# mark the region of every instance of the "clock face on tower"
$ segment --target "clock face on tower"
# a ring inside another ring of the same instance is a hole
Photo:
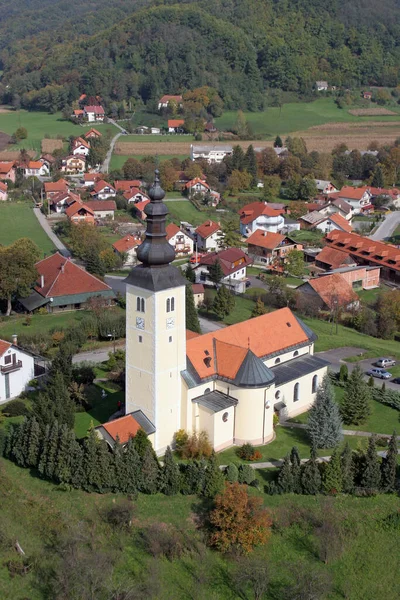
[[[139,317],[137,317],[136,320],[136,326],[139,330],[140,329],[144,330],[145,326],[145,322],[143,318]]]
[[[167,318],[166,323],[167,330],[168,329],[174,328],[175,324],[175,322],[174,318]]]

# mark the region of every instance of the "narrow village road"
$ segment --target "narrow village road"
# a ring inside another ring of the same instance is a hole
[[[121,135],[123,135],[121,131],[119,133],[115,135],[113,139],[111,140],[110,147],[108,151],[105,159],[103,163],[101,168],[101,172],[106,173],[108,173],[111,159],[115,144]]]
[[[41,226],[45,232],[62,255],[66,257],[70,257],[71,255],[70,251],[66,247],[56,235],[53,231],[45,216],[38,207],[33,209],[33,210]]]
[[[398,225],[400,225],[400,211],[393,211],[386,215],[384,220],[381,223],[376,231],[372,235],[368,236],[371,240],[377,241],[384,240],[390,237],[393,233]]]

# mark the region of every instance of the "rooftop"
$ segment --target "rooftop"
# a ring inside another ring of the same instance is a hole
[[[352,233],[348,233],[336,230],[329,233],[326,237],[326,241],[330,248],[339,249],[343,252],[359,257],[377,264],[383,266],[389,267],[394,270],[400,270],[400,249],[392,245],[377,241]]]
[[[258,217],[262,215],[273,217],[276,217],[284,213],[284,209],[274,209],[270,207],[267,203],[259,202],[254,202],[244,206],[239,212],[241,224],[247,224],[253,221]]]
[[[210,253],[200,257],[199,266],[209,266],[214,264],[218,259],[225,277],[253,263],[251,258],[245,253],[241,249],[233,247],[217,252]]]
[[[113,247],[116,251],[120,253],[127,252],[132,249],[136,247],[141,244],[141,239],[130,234],[129,234],[113,243]]]
[[[85,205],[93,211],[115,211],[117,207],[116,208],[116,204],[114,200],[91,200],[86,202],[85,201]]]
[[[326,264],[335,269],[340,267],[348,262],[349,262],[349,258],[348,253],[342,251],[329,246],[325,246],[315,257],[316,260]]]
[[[221,229],[220,225],[217,223],[211,220],[207,220],[207,221],[200,225],[199,225],[195,231],[195,233],[201,237],[201,238],[205,239],[207,238]]]
[[[336,302],[340,306],[346,306],[351,303],[358,300],[358,296],[353,290],[350,284],[338,273],[334,273],[323,277],[312,279],[298,288],[299,292],[303,286],[310,285],[323,301],[330,309],[334,307]]]
[[[272,250],[276,248],[285,238],[285,236],[278,233],[268,232],[258,229],[247,239],[247,244],[261,247],[267,249]]]

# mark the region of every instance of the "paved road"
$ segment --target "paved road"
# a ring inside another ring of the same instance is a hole
[[[372,235],[368,236],[373,240],[377,241],[381,240],[385,240],[391,236],[398,225],[400,225],[400,211],[394,211],[387,214],[384,219],[381,223],[376,231]]]
[[[87,362],[91,362],[100,363],[108,360],[108,353],[113,350],[113,346],[109,346],[111,347],[104,348],[97,350],[86,352],[79,353],[73,356],[72,361],[74,363]],[[117,346],[120,348],[122,346]]]
[[[352,347],[343,347],[325,352],[315,353],[320,357],[330,362],[332,370],[339,371],[342,364],[346,364],[350,372],[358,364],[364,372],[376,365],[374,364],[378,357],[361,360],[355,363],[345,362],[344,358],[360,355],[366,351],[364,349]],[[384,380],[386,387],[400,392],[400,385],[392,383],[390,380]],[[375,378],[375,385],[380,386],[383,380]],[[367,374],[364,378],[368,379]],[[390,373],[390,368],[388,370]]]
[[[39,208],[33,208],[34,212],[40,224],[45,232],[62,255],[66,257],[70,257],[71,255],[70,251],[66,247],[57,236],[56,236],[46,218]]]
[[[119,133],[115,135],[111,141],[109,150],[108,151],[105,159],[103,163],[101,168],[101,172],[106,173],[108,173],[111,159],[115,144],[119,138],[122,134],[120,131]]]

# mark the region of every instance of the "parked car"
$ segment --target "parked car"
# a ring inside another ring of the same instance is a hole
[[[248,279],[245,284],[247,289],[248,288],[251,286],[251,283]]]
[[[393,366],[396,364],[396,361],[390,358],[381,358],[375,363],[377,367],[385,368]]]
[[[393,379],[392,382],[398,384],[400,384],[400,377],[397,377]]]
[[[384,369],[378,368],[373,368],[367,371],[367,375],[383,379],[390,379],[393,375]]]

